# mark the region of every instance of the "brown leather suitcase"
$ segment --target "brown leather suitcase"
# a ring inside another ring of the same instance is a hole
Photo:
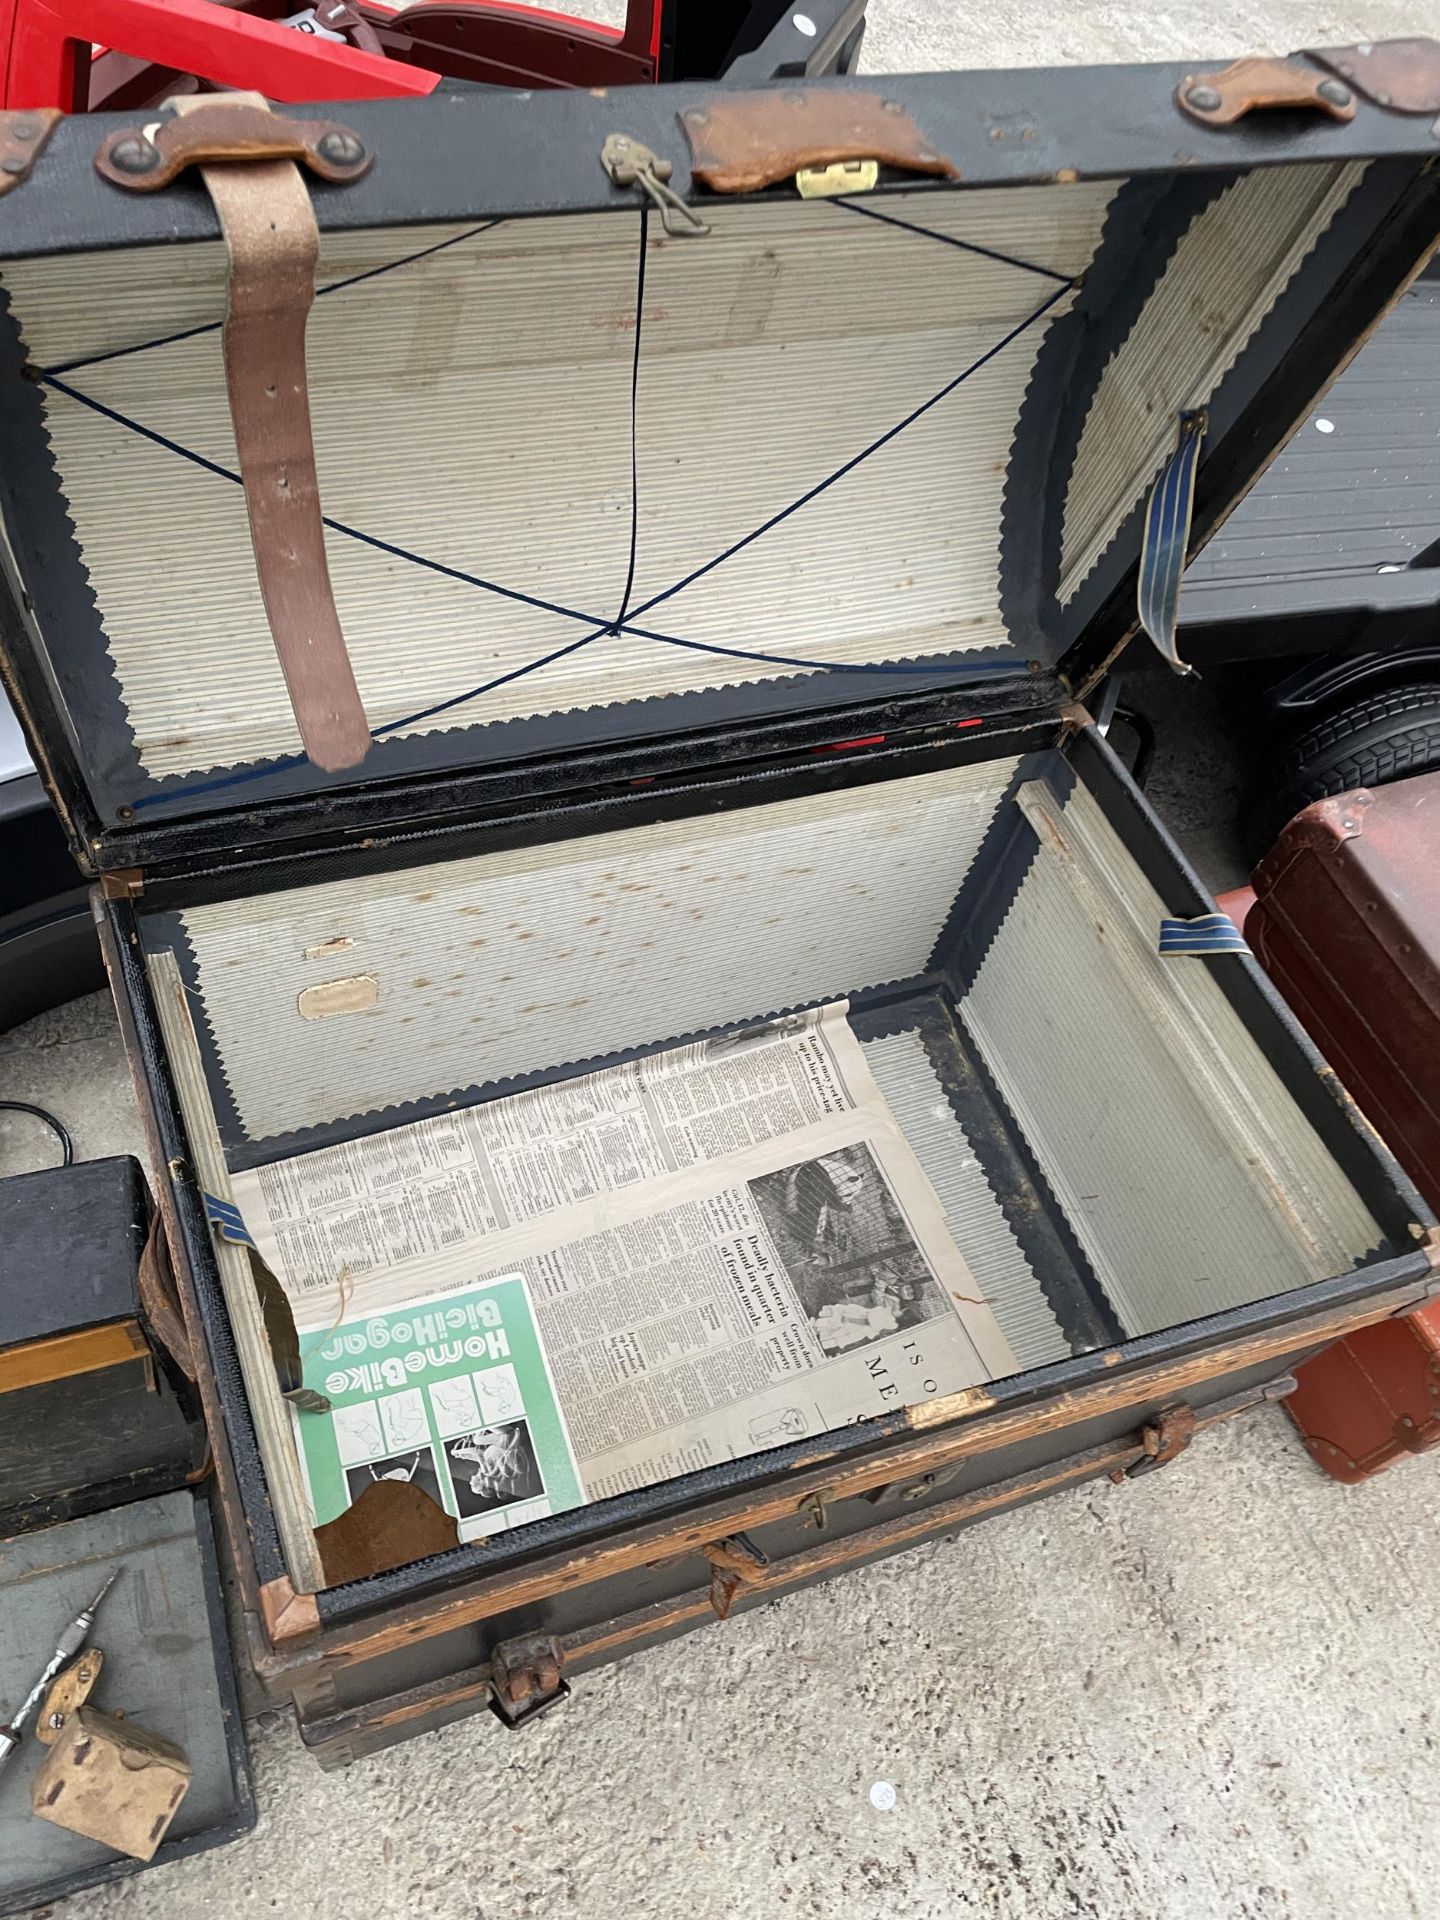
[[[1440,1197],[1440,777],[1429,775],[1372,791],[1360,789],[1313,804],[1292,821],[1254,877],[1256,904],[1246,920],[1246,937],[1271,978],[1432,1206]],[[1337,1479],[1358,1483],[1399,1457],[1440,1444],[1440,1306],[1360,1329],[1299,1369],[1289,1409],[1316,1461]]]

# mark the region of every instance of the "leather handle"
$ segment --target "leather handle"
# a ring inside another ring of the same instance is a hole
[[[958,168],[932,145],[899,103],[862,89],[789,87],[737,93],[682,112],[679,119],[691,147],[693,177],[717,194],[755,191],[807,169],[865,158],[900,170],[951,178],[958,177]]]
[[[1216,72],[1188,75],[1175,94],[1177,105],[1190,118],[1210,127],[1229,127],[1254,110],[1307,109],[1318,111],[1341,123],[1353,120],[1356,109],[1353,91],[1336,77],[1277,58],[1246,58]]]
[[[242,103],[231,98],[197,105],[182,115],[118,130],[105,138],[95,156],[96,171],[113,184],[133,191],[150,192],[166,186],[190,165],[288,159],[303,163],[320,178],[338,184],[360,178],[373,163],[373,154],[351,129],[333,121],[294,119],[271,111],[268,106]]]

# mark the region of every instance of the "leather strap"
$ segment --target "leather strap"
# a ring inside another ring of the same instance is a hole
[[[200,171],[219,218],[229,257],[228,305],[223,338],[227,388],[259,582],[267,619],[307,756],[322,769],[336,771],[359,765],[370,746],[369,729],[336,609],[326,556],[308,394],[304,335],[314,292],[319,233],[305,183],[293,160],[281,159],[202,165]]]

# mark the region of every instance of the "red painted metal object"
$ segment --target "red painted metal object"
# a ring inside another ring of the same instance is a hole
[[[1255,902],[1243,929],[1257,958],[1435,1212],[1440,1212],[1440,776],[1430,775],[1373,790],[1358,790],[1311,805],[1291,822],[1254,876]],[[1410,1316],[1369,1326],[1297,1369],[1298,1390],[1285,1402],[1313,1458],[1338,1480],[1358,1483],[1403,1455],[1440,1445],[1440,1305],[1439,1301]]]
[[[283,25],[305,0],[254,0],[254,5],[220,0],[0,0],[0,104],[10,109],[56,106],[68,112],[139,107],[199,83],[256,90],[279,102],[423,96],[448,78],[499,86],[556,87],[646,83],[659,78],[662,0],[632,0],[622,29],[507,0],[428,0],[397,10],[362,0],[348,9],[355,45]]]

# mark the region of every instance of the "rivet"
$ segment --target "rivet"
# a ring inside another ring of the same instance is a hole
[[[1387,93],[1377,93],[1374,97],[1376,103],[1383,107],[1390,107],[1392,104],[1392,97]]]
[[[365,158],[365,148],[356,136],[344,130],[336,130],[324,135],[317,143],[317,152],[325,159],[333,164],[347,167],[356,165]]]
[[[1222,104],[1222,96],[1215,88],[1198,84],[1188,89],[1185,97],[1188,104],[1199,111],[1208,112],[1218,109]]]
[[[137,137],[130,137],[119,142],[111,149],[109,157],[111,164],[122,172],[139,175],[152,171],[159,165],[161,157],[159,151],[150,141]]]
[[[8,174],[15,175],[23,174],[31,163],[27,157],[11,155],[4,158],[0,163],[0,169]]]
[[[797,12],[792,17],[792,24],[797,31],[807,37],[814,37],[817,32],[816,23],[806,14]]]
[[[1329,103],[1342,108],[1351,105],[1352,93],[1339,79],[1326,79],[1317,86],[1317,96]]]
[[[23,120],[13,124],[10,130],[12,137],[24,141],[30,141],[37,137],[40,130],[38,123],[30,120]]]
[[[892,100],[887,100],[882,103],[884,111],[894,114],[900,114],[903,110],[901,104]]]

